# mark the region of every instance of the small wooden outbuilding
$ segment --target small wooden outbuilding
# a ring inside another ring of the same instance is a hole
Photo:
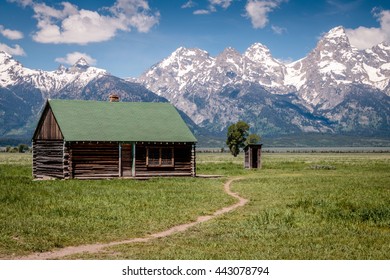
[[[33,178],[40,178],[50,177],[63,179],[78,178],[148,177],[153,176],[196,176],[196,155],[195,150],[197,141],[173,105],[166,103],[123,102],[112,102],[69,100],[48,100],[45,105],[32,139],[33,149]]]
[[[262,144],[248,144],[244,149],[244,154],[245,152],[244,159],[244,167],[248,169],[257,168],[261,168],[262,164],[261,158],[261,154]]]

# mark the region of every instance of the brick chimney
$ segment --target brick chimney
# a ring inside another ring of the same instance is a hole
[[[115,94],[110,94],[109,97],[109,101],[112,102],[119,102],[119,95]]]

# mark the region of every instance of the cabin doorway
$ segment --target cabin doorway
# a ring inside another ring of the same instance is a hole
[[[258,149],[251,149],[251,154],[252,152],[251,158],[252,156],[251,163],[251,168],[258,168]]]
[[[133,157],[132,148],[132,144],[122,144],[121,149],[121,175],[124,177],[132,177],[132,161]]]

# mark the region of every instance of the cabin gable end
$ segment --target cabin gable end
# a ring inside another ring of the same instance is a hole
[[[40,119],[38,123],[37,128],[34,134],[33,139],[36,140],[63,140],[64,138],[60,128],[51,108],[49,104],[50,103],[47,103],[43,111]]]

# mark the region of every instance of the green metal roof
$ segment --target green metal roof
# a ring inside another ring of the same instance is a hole
[[[196,142],[196,139],[183,120],[174,106],[168,103],[126,102],[112,102],[92,101],[70,100],[49,100],[48,102],[66,141],[108,141],[131,142],[135,141],[154,142]]]

